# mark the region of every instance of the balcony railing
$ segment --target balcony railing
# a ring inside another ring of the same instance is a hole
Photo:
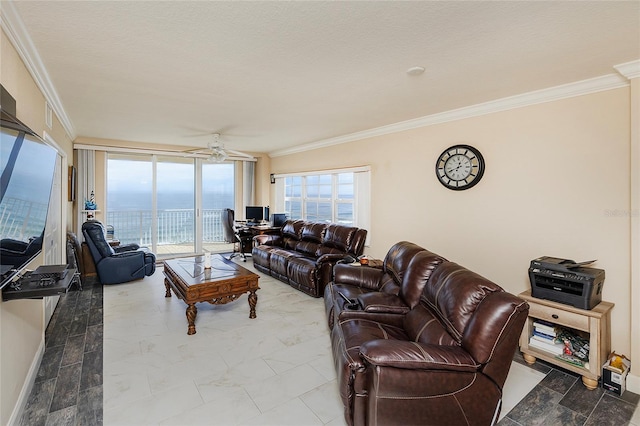
[[[26,240],[27,238],[37,236],[41,234],[45,226],[48,204],[36,203],[28,200],[17,198],[5,197],[0,208],[0,235],[4,238],[9,238],[22,240]]]
[[[116,238],[122,243],[136,243],[142,246],[152,246],[152,210],[136,210],[134,211],[108,211],[106,217],[106,224],[113,226]],[[195,209],[168,209],[157,211],[158,245],[169,245],[192,244],[195,239]],[[203,232],[203,243],[209,243],[224,242],[224,238],[222,222],[222,209],[209,209],[202,210]]]

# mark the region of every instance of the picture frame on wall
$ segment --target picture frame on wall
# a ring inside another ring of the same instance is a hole
[[[76,198],[76,191],[77,171],[75,166],[69,166],[68,171],[68,202],[75,202]]]

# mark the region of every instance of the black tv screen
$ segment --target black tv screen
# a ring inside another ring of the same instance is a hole
[[[1,281],[0,288],[4,286],[34,258],[41,252],[57,155],[56,150],[47,144],[34,132],[16,118],[0,109],[1,132],[0,147],[0,263]]]

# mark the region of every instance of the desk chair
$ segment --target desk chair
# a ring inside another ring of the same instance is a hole
[[[76,271],[72,280],[71,285],[75,284],[78,290],[82,290],[82,279],[85,278],[85,270],[81,255],[81,244],[75,233],[67,230],[67,263],[69,268],[75,268]]]
[[[235,214],[233,209],[224,209],[222,212],[222,220],[224,236],[224,239],[226,243],[234,244],[233,252],[229,258],[232,259],[237,256],[241,256],[245,262],[248,253],[250,256],[253,243],[253,234],[248,230],[236,226],[235,221]],[[236,243],[238,246],[238,250],[236,250]]]

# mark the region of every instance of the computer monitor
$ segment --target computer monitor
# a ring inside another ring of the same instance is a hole
[[[282,227],[286,221],[287,220],[286,213],[273,213],[275,214],[271,214],[271,218],[272,226],[277,227]]]
[[[248,222],[253,223],[257,223],[269,218],[269,207],[257,206],[246,206],[245,217]]]

